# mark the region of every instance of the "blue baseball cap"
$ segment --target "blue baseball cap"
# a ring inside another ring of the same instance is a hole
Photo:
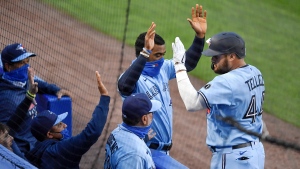
[[[57,115],[49,110],[45,110],[40,113],[34,118],[33,118],[31,126],[31,132],[32,134],[37,140],[42,141],[44,140],[47,134],[47,133],[52,127],[60,122],[66,118],[68,114],[68,112],[63,113],[59,115]]]
[[[160,101],[156,100],[150,100],[146,94],[144,93],[136,93],[138,94],[133,94],[125,98],[122,108],[122,116],[125,118],[134,119],[138,119],[142,117],[144,115],[149,114],[149,112],[153,112],[153,113],[161,108],[162,105]]]
[[[12,63],[20,61],[29,57],[33,57],[37,55],[36,54],[25,51],[27,50],[22,46],[23,45],[19,43],[16,43],[8,45],[2,50],[1,55],[1,59],[4,67],[4,63]]]

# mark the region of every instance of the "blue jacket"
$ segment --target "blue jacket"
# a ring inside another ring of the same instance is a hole
[[[27,153],[26,157],[30,162],[36,166],[41,169],[79,169],[79,165],[81,158],[99,138],[105,125],[109,108],[110,96],[101,96],[99,104],[96,107],[93,113],[92,118],[83,131],[79,134],[69,139],[60,141],[52,139],[48,139],[41,142],[37,142],[35,148],[28,153]]]
[[[0,75],[0,122],[6,124],[10,117],[15,113],[16,109],[20,103],[24,100],[28,86],[26,85],[24,88],[13,85],[12,83],[2,78],[2,75]],[[31,104],[23,123],[18,126],[22,129],[17,131],[14,135],[14,140],[18,146],[21,152],[25,154],[34,147],[36,140],[30,131],[30,127],[32,119],[37,114],[36,109],[36,105]],[[56,94],[60,89],[56,85],[47,83],[44,81],[36,80],[34,81],[38,82],[39,93]]]

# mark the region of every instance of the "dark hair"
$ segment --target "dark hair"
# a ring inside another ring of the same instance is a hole
[[[143,32],[145,33],[141,33],[137,38],[135,44],[136,57],[138,57],[140,52],[142,51],[144,46],[145,36],[147,32]],[[154,41],[155,44],[158,45],[164,45],[165,43],[164,39],[161,36],[157,34],[155,34]]]
[[[126,118],[123,116],[122,115],[122,119],[124,123],[130,126],[135,126],[139,123],[141,119],[132,119]]]
[[[9,127],[6,125],[0,122],[0,133],[5,133],[5,131],[8,131],[9,133]]]

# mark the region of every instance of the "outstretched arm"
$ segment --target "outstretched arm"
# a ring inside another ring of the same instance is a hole
[[[65,159],[68,160],[73,161],[80,160],[81,156],[89,150],[92,145],[96,142],[101,134],[104,127],[106,123],[108,111],[109,111],[110,95],[109,97],[108,92],[102,81],[101,77],[98,71],[96,71],[96,76],[98,88],[98,90],[101,95],[99,103],[96,107],[92,115],[92,118],[87,125],[83,131],[79,134],[66,140],[60,141],[53,147],[52,148],[51,153],[56,153],[58,149],[59,150],[58,154],[63,154],[65,158],[71,157],[70,158],[72,159]],[[73,156],[75,152],[76,156]]]
[[[176,73],[178,89],[181,97],[184,103],[187,110],[190,111],[195,111],[202,110],[207,108],[204,100],[202,96],[199,94],[191,83],[189,79],[186,71],[180,71]]]
[[[36,82],[34,82],[34,78],[35,74],[34,69],[29,67],[28,69],[29,89],[26,94],[26,96],[23,101],[19,104],[15,112],[10,118],[7,122],[7,126],[11,128],[10,133],[13,137],[16,131],[20,130],[20,127],[27,115],[28,110],[31,104],[34,103],[35,105],[35,96],[38,91],[38,83]]]
[[[147,54],[140,54],[137,58],[132,64],[124,73],[120,78],[118,81],[118,89],[121,94],[121,95],[130,96],[134,89],[135,89],[136,83],[141,75],[145,65],[148,59],[147,56]],[[149,50],[152,50],[154,46],[155,29],[156,25],[154,22],[152,22],[145,36],[145,48]]]
[[[203,98],[196,90],[191,83],[188,77],[185,66],[184,65],[184,50],[185,52],[184,46],[178,37],[176,37],[174,43],[172,43],[173,57],[173,61],[175,62],[174,67],[176,72],[176,76],[179,92],[182,99],[188,111],[194,111],[201,110],[206,108],[206,105]]]
[[[203,12],[202,6],[197,4],[196,3],[196,8],[192,7],[191,13],[192,19],[188,18],[187,20],[188,20],[193,30],[195,31],[196,35],[192,44],[188,50],[186,52],[186,60],[185,64],[187,71],[188,72],[192,70],[196,67],[198,62],[200,59],[204,46],[205,36],[207,29],[207,24],[206,17],[207,13],[205,9]]]

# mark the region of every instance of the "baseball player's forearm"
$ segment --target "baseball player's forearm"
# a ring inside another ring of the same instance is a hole
[[[197,65],[200,59],[202,51],[203,51],[204,46],[205,38],[198,38],[196,35],[192,44],[188,50],[186,52],[186,59],[185,64],[187,71],[188,72],[193,70]]]
[[[119,91],[122,95],[126,95],[129,96],[132,92],[133,91],[138,80],[142,72],[147,61],[147,58],[144,57],[140,55],[132,64],[124,73],[120,78],[118,81],[118,87]]]
[[[38,84],[38,93],[45,94],[51,94],[55,95],[60,89],[59,87],[54,84],[47,83],[46,81],[39,80],[35,79],[35,82],[39,83]]]
[[[207,108],[203,98],[196,90],[191,83],[189,79],[186,71],[181,71],[176,73],[176,76],[178,88],[180,95],[184,103],[187,110],[190,111],[196,111],[200,110],[205,109]]]
[[[69,139],[60,142],[56,144],[57,148],[55,149],[54,150],[54,154],[58,149],[60,154],[64,154],[64,158],[65,158],[72,161],[74,156],[73,154],[80,156],[87,152],[90,148],[98,139],[102,132],[107,120],[107,115],[109,110],[110,96],[101,95],[99,103],[95,108],[91,119],[83,131],[77,135],[72,137]],[[68,151],[71,150],[73,151]]]

